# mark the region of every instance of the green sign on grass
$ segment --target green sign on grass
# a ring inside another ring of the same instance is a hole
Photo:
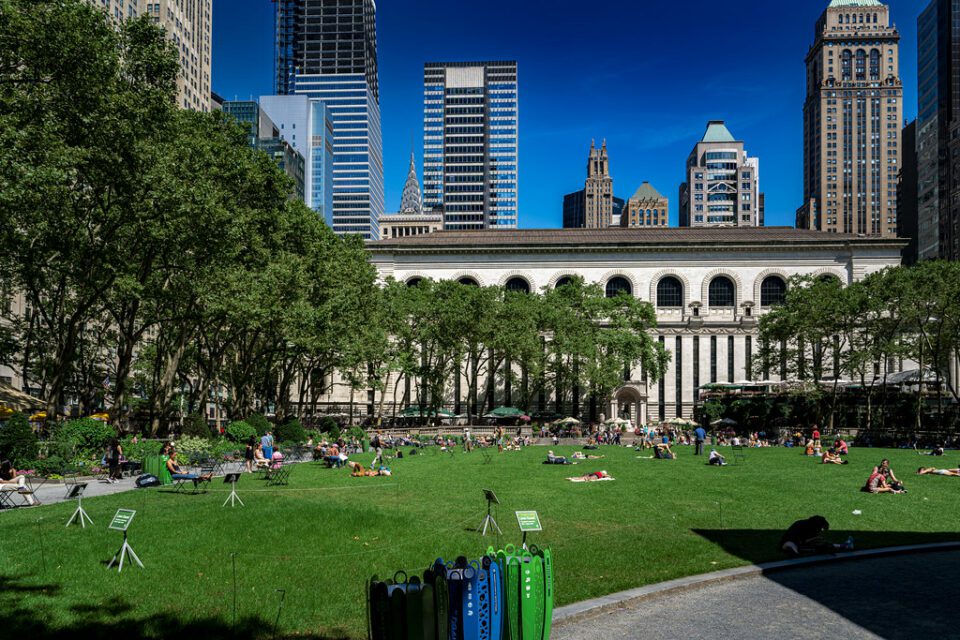
[[[133,519],[136,513],[136,510],[122,509],[118,509],[118,510],[110,524],[109,529],[121,531],[126,531]]]
[[[536,511],[516,511],[516,515],[521,532],[527,532],[542,531],[542,528],[538,514]]]

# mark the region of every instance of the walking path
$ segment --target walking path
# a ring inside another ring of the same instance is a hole
[[[824,638],[871,639],[957,638],[956,576],[960,575],[960,550],[881,557],[817,565],[715,582],[708,582],[699,587],[641,600],[623,609],[559,625],[552,635],[553,640],[654,640],[701,638],[717,639],[770,638],[806,640]]]

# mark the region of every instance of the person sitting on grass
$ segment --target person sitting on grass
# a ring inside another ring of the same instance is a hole
[[[716,449],[712,449],[709,455],[707,464],[711,465],[722,466],[726,466],[726,462],[724,457],[717,452]]]
[[[875,494],[880,493],[903,493],[903,490],[896,489],[889,484],[883,474],[878,472],[876,472],[871,474],[863,490],[867,492]]]
[[[920,475],[937,475],[955,477],[960,477],[960,468],[956,469],[939,469],[932,467],[924,468],[919,468],[917,473]]]
[[[209,473],[201,475],[199,474],[188,473],[178,464],[176,451],[172,450],[169,458],[166,463],[167,469],[170,473],[173,480],[192,480],[195,487],[201,482],[211,482],[213,474]]]
[[[839,465],[848,464],[849,460],[843,460],[838,453],[831,449],[824,452],[822,456],[822,464],[835,464]]]
[[[781,537],[780,547],[783,552],[789,555],[796,556],[806,553],[831,553],[837,551],[847,551],[853,549],[853,541],[852,537],[842,544],[835,544],[827,543],[823,537],[824,533],[829,530],[830,526],[827,520],[821,516],[813,516],[807,519],[794,522]]]
[[[883,459],[879,465],[875,467],[872,473],[879,473],[883,475],[888,484],[895,489],[900,490],[905,490],[902,482],[897,479],[892,470],[888,459]]]
[[[814,456],[814,447],[813,440],[808,440],[805,447],[804,454],[806,456]]]
[[[848,444],[841,438],[837,438],[834,443],[833,450],[835,454],[841,456],[848,455]]]
[[[0,488],[6,487],[10,488],[15,487],[18,492],[24,495],[27,502],[30,506],[36,506],[36,501],[32,493],[28,491],[26,475],[18,472],[9,460],[5,460],[0,465]]]
[[[605,480],[613,480],[613,479],[606,470],[600,470],[602,471],[593,472],[577,477],[566,478],[570,481],[575,482],[591,482]]]
[[[552,450],[548,450],[547,459],[544,464],[562,464],[560,465],[572,464],[566,457],[556,456]]]
[[[676,459],[676,454],[671,449],[669,443],[660,443],[654,446],[654,458],[657,459],[672,460]]]

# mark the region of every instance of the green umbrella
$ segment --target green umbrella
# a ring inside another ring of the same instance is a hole
[[[501,406],[496,408],[484,417],[508,418],[513,417],[519,417],[525,414],[522,410],[512,407]]]

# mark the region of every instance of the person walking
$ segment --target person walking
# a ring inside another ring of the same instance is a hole
[[[703,455],[703,447],[706,437],[706,433],[702,426],[698,426],[694,431],[695,443],[695,455]]]
[[[268,430],[265,434],[261,439],[261,443],[263,450],[263,454],[266,459],[269,460],[272,458],[274,442],[274,439],[270,430]]]
[[[109,441],[105,455],[105,460],[109,469],[108,483],[118,483],[122,476],[122,470],[121,466],[122,458],[122,448],[118,439],[114,438]]]
[[[252,474],[253,470],[254,454],[256,442],[254,436],[251,436],[248,440],[246,444],[244,456],[245,466],[247,472]]]

